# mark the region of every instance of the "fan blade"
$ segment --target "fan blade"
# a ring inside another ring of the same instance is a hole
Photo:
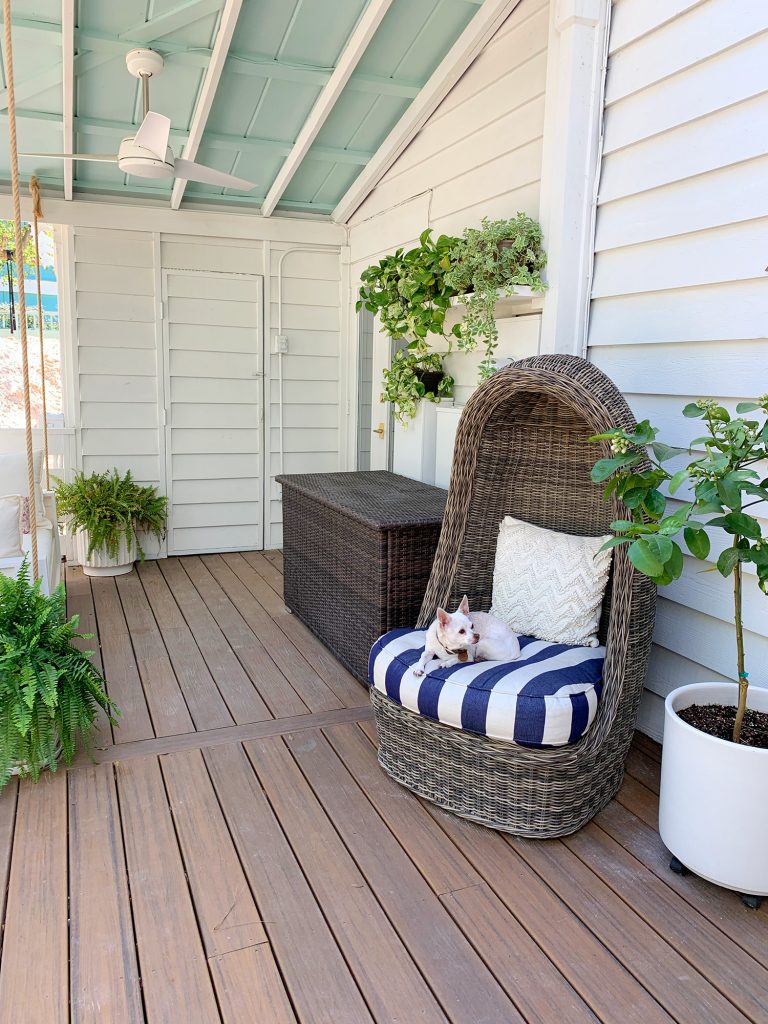
[[[224,172],[194,162],[179,158],[174,161],[174,173],[176,177],[221,187],[249,191],[255,188],[256,184],[247,180],[233,176]]]
[[[171,129],[171,120],[166,116],[149,110],[139,128],[134,139],[134,145],[141,147],[151,153],[159,160],[165,160]]]
[[[100,162],[118,163],[118,159],[116,155],[112,154],[84,154],[74,153],[70,154],[54,153],[19,153],[21,157],[37,158],[42,159],[55,159]]]

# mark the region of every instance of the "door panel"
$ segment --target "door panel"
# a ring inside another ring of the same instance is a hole
[[[166,458],[169,499],[168,553],[173,554],[263,548],[263,348],[262,321],[263,281],[261,277],[188,271],[166,271],[163,277],[166,420]]]

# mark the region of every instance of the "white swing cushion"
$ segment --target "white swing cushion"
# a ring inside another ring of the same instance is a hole
[[[16,557],[22,554],[21,513],[22,500],[19,495],[14,494],[0,497],[0,558]]]
[[[0,454],[0,491],[4,494],[15,494],[26,498],[29,492],[28,483],[27,458],[25,452],[8,452]],[[43,452],[38,450],[33,452],[33,458],[35,485],[36,518],[39,527],[51,527],[50,521],[47,517],[44,505],[42,487]]]

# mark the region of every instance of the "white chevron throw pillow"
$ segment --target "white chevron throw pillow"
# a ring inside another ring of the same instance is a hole
[[[612,550],[598,551],[611,536],[579,537],[550,530],[507,516],[500,525],[495,561],[491,612],[503,620],[518,633],[553,642],[596,647],[599,643],[597,636],[603,597],[610,569]]]

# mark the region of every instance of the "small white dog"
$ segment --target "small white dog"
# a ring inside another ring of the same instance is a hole
[[[470,613],[466,594],[455,612],[451,614],[442,609],[438,609],[436,618],[427,631],[425,649],[418,664],[413,670],[415,676],[423,676],[430,661],[436,657],[439,662],[438,668],[448,668],[464,661],[486,660],[503,662],[516,660],[521,653],[517,634],[501,620],[492,615],[482,612]]]

